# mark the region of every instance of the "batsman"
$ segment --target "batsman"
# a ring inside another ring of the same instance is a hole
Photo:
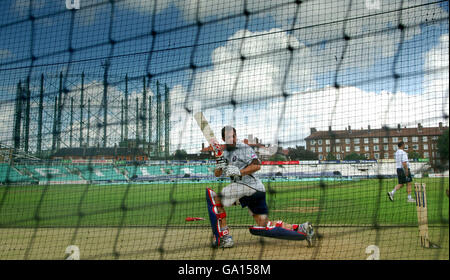
[[[252,216],[257,225],[249,228],[251,234],[267,237],[292,240],[306,240],[311,247],[314,235],[314,231],[311,223],[307,222],[300,224],[289,224],[282,221],[270,221],[268,217],[268,208],[266,202],[266,193],[265,188],[261,181],[253,174],[261,169],[261,163],[253,149],[246,144],[237,141],[236,129],[230,126],[225,126],[221,132],[222,140],[226,142],[223,156],[218,159],[214,174],[217,177],[226,176],[231,179],[231,183],[224,187],[220,193],[213,192],[215,191],[207,187],[206,193],[207,205],[213,233],[215,237],[213,243],[213,247],[230,248],[234,246],[234,242],[229,228],[227,224],[227,219],[226,208],[235,205],[239,205],[243,208],[247,207],[250,215]]]

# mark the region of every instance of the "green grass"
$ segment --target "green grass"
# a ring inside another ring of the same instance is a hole
[[[187,216],[208,218],[205,199],[205,187],[211,187],[217,190],[226,185],[217,183],[184,183],[179,184],[113,185],[59,185],[37,186],[0,186],[0,227],[89,226],[149,226],[172,225],[208,225],[208,220],[189,223],[184,222]],[[351,225],[417,225],[416,207],[414,203],[406,203],[406,186],[397,193],[394,202],[390,202],[385,193],[396,185],[396,179],[379,179],[357,181],[345,182],[284,182],[266,183],[267,197],[271,220],[280,219],[292,223],[296,223],[308,220],[316,224]],[[448,179],[423,178],[416,181],[427,183],[429,225],[448,225],[449,202],[444,190],[449,187]],[[235,225],[250,225],[254,223],[246,210],[239,207],[227,208],[228,222]]]

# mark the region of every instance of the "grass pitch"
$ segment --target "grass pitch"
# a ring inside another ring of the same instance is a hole
[[[83,185],[8,186],[0,187],[0,227],[68,226],[143,226],[184,225],[186,216],[207,218],[205,198],[205,188],[209,187],[219,191],[226,184],[212,183],[170,183],[164,184]],[[267,201],[272,219],[281,219],[291,223],[297,223],[304,220],[308,220],[316,224],[360,225],[417,225],[416,207],[414,203],[406,203],[406,186],[397,192],[394,203],[388,200],[386,193],[395,186],[397,180],[385,179],[383,180],[365,180],[350,182],[278,182],[266,183]],[[427,178],[420,181],[427,184],[428,216],[430,224],[448,224],[449,203],[445,191],[448,187],[448,180]],[[230,224],[251,225],[253,221],[246,211],[240,207],[230,207],[227,211]],[[197,221],[196,225],[207,224],[207,221]]]
[[[371,244],[378,244],[384,258],[393,259],[448,259],[448,223],[449,203],[445,191],[448,187],[448,179],[426,178],[416,181],[427,183],[428,215],[431,240],[440,244],[442,249],[434,250],[421,248],[418,239],[416,204],[406,202],[406,186],[397,192],[394,202],[389,201],[386,192],[392,189],[397,181],[393,179],[350,181],[296,182],[275,182],[265,183],[271,220],[281,220],[291,223],[312,222],[323,237],[315,248],[306,249],[306,244],[258,238],[248,233],[247,226],[255,224],[246,209],[236,206],[227,208],[228,223],[231,227],[237,246],[230,251],[219,253],[208,248],[211,237],[205,200],[205,188],[210,187],[219,191],[226,183],[185,183],[177,182],[161,184],[9,186],[0,186],[0,259],[21,259],[25,258],[61,259],[66,245],[78,244],[85,258],[94,259],[116,258],[135,259],[185,258],[190,259],[230,258],[237,259],[360,259],[365,257],[364,249]],[[275,244],[287,247],[284,254],[267,254]],[[185,217],[204,217],[204,221],[186,222]],[[307,253],[300,255],[287,249],[303,248]],[[182,236],[189,236],[195,244],[186,243]]]

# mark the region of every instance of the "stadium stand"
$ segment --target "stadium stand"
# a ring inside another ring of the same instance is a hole
[[[70,167],[76,172],[79,172],[81,177],[85,180],[93,182],[97,181],[112,182],[116,182],[127,181],[127,179],[124,175],[120,173],[120,171],[113,166],[103,165],[79,165]]]
[[[13,167],[6,163],[0,163],[0,184],[17,183],[35,183],[38,181],[33,179],[28,176],[22,174],[19,170],[14,167]]]

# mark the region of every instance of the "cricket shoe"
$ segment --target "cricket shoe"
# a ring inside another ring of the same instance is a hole
[[[216,241],[215,239],[212,244],[213,248],[231,248],[234,246],[234,242],[231,235],[225,235],[220,238],[219,246]]]
[[[387,194],[390,200],[390,201],[394,201],[394,197],[392,193],[390,192],[387,193]]]
[[[221,241],[220,243],[220,247],[223,248],[230,248],[234,246],[234,242],[231,235],[227,235],[223,236]]]
[[[298,231],[300,231],[306,234],[306,240],[308,243],[308,247],[312,247],[313,245],[313,241],[315,237],[315,234],[312,226],[310,222],[306,222],[304,223],[299,225]]]

